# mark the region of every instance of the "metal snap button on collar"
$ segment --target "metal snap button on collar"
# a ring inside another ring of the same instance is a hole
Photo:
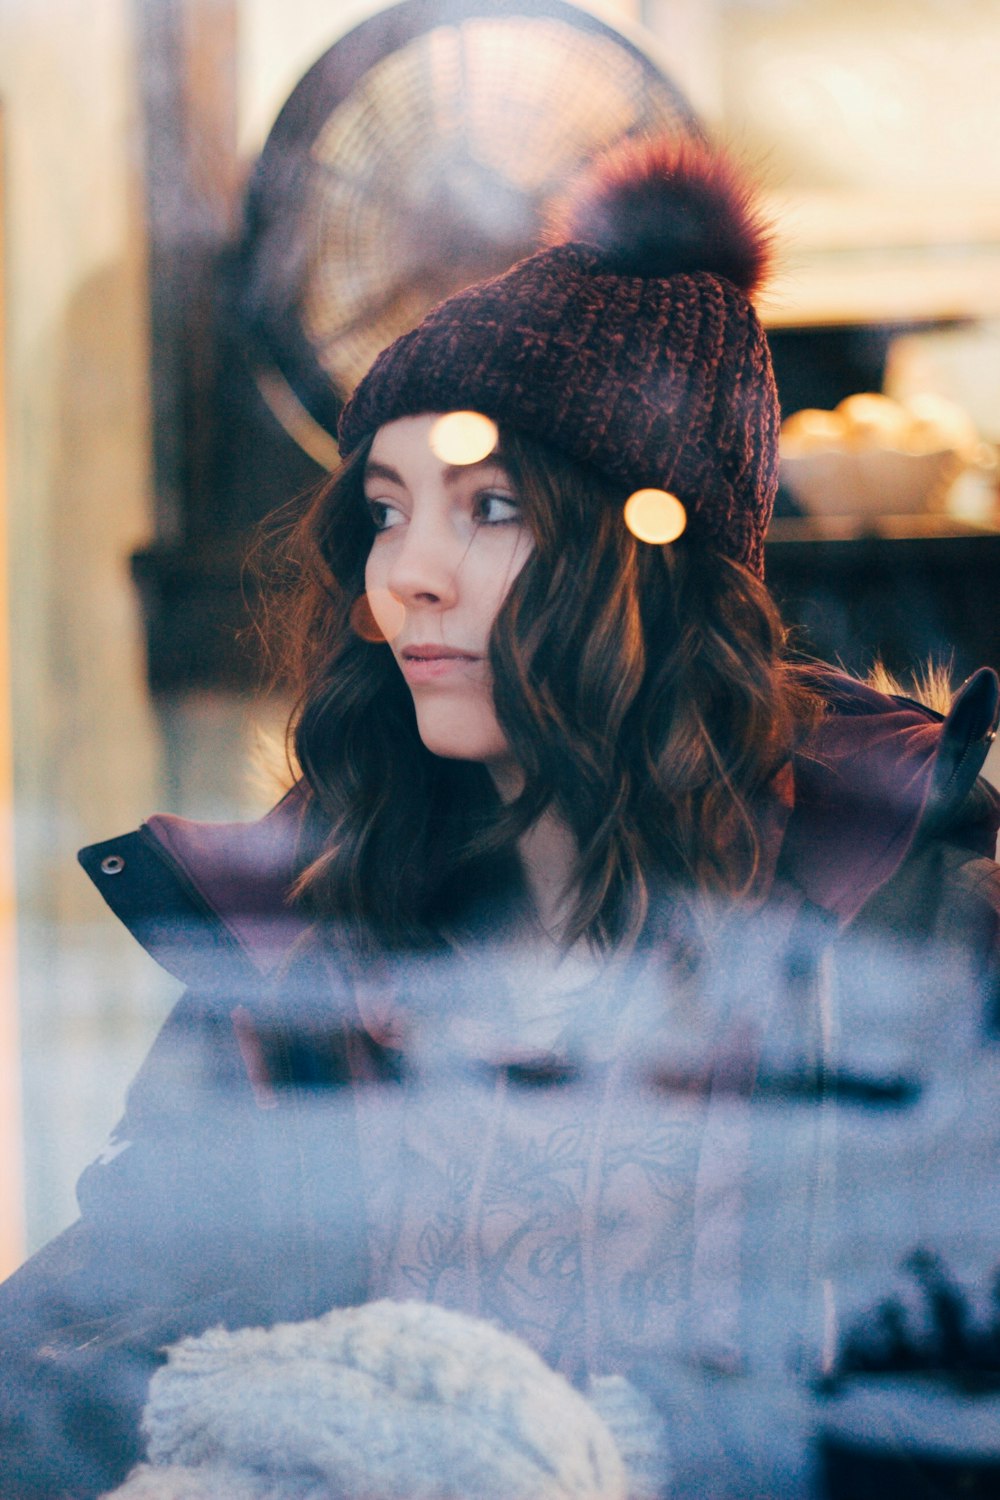
[[[125,861],[121,856],[112,854],[104,857],[101,861],[100,866],[101,873],[105,875],[112,876],[120,874],[125,869]]]

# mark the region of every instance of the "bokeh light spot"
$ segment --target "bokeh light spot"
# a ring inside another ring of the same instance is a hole
[[[474,410],[451,412],[439,418],[432,426],[429,437],[430,447],[437,458],[443,463],[454,465],[469,465],[477,463],[488,457],[497,447],[499,436],[496,424],[488,417]]]
[[[350,626],[360,638],[371,643],[381,643],[393,640],[401,631],[405,622],[405,605],[386,589],[373,588],[354,602],[350,614]]]
[[[683,503],[674,495],[666,491],[653,488],[637,490],[629,497],[624,506],[624,517],[627,527],[639,540],[653,544],[665,544],[675,541],[684,532],[687,522],[687,515]]]

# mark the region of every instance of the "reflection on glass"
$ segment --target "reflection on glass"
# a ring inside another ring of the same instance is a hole
[[[498,427],[489,417],[474,411],[455,411],[441,417],[430,431],[429,442],[433,453],[443,463],[465,466],[481,462],[493,452],[498,442]]]
[[[644,488],[633,493],[626,502],[624,509],[624,517],[627,527],[639,540],[652,544],[668,544],[678,539],[686,528],[687,518],[685,507],[677,497],[666,491],[654,488]]]
[[[389,590],[375,587],[369,590],[357,599],[351,609],[350,621],[353,631],[363,640],[377,644],[392,640],[400,633],[405,622],[405,606]]]

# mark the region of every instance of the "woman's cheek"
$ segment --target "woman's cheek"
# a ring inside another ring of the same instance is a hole
[[[479,598],[492,600],[494,617],[507,597],[516,579],[530,556],[532,549],[532,539],[523,527],[500,528],[487,557],[485,548],[481,561],[476,587]]]

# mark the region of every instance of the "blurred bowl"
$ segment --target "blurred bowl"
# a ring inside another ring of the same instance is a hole
[[[781,477],[799,503],[809,514],[870,516],[915,514],[943,507],[949,488],[968,463],[964,455],[952,447],[924,453],[910,453],[889,448],[875,447],[850,450],[829,448],[781,455]]]

